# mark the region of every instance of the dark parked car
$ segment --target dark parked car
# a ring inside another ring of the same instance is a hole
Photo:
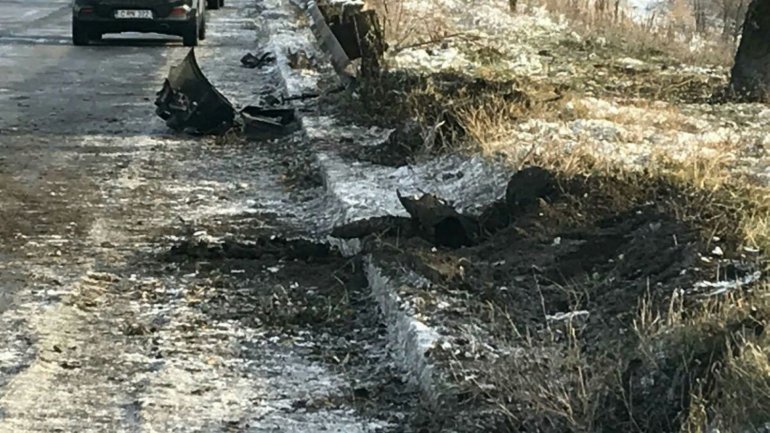
[[[87,45],[90,41],[101,39],[102,35],[108,33],[133,32],[150,32],[181,36],[185,46],[196,46],[198,41],[205,38],[206,26],[206,6],[216,9],[223,5],[223,0],[73,0],[72,37],[74,45]]]

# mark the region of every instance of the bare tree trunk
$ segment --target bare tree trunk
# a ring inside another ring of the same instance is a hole
[[[730,89],[738,98],[751,101],[770,101],[770,0],[752,0],[749,6],[744,23],[742,37],[735,59],[735,63],[731,74]]]
[[[701,0],[694,0],[692,3],[693,12],[695,20],[695,31],[698,33],[706,33],[706,19],[705,6]]]
[[[732,35],[732,28],[730,20],[731,19],[730,15],[730,11],[728,6],[724,0],[723,0],[721,5],[722,25],[722,36],[724,40],[728,40]]]

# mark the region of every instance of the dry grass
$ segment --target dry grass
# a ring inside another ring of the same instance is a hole
[[[751,431],[765,425],[768,421],[766,414],[770,413],[770,343],[765,335],[764,339],[751,338],[747,339],[741,339],[734,350],[735,354],[730,354],[725,361],[725,367],[718,379],[718,385],[721,395],[715,398],[714,405],[719,416],[717,423],[727,430],[735,431],[740,428]],[[745,408],[752,408],[749,412]]]
[[[743,176],[732,173],[730,164],[731,158],[723,154],[717,153],[712,156],[695,156],[685,161],[673,161],[662,155],[652,160],[648,171],[652,176],[668,178],[687,189],[701,193],[697,200],[694,194],[688,197],[694,199],[689,202],[682,203],[680,216],[683,221],[698,219],[703,233],[707,235],[718,232],[735,234],[743,246],[757,248],[765,252],[770,251],[770,231],[764,230],[770,223],[770,188],[753,184]],[[711,214],[710,218],[703,219],[703,214]]]
[[[544,6],[552,13],[565,16],[580,34],[588,38],[601,38],[629,49],[629,54],[642,56],[646,53],[664,53],[687,64],[731,65],[736,48],[732,42],[715,35],[708,35],[705,44],[693,44],[694,37],[703,37],[703,35],[697,35],[692,27],[681,24],[682,18],[672,20],[669,24],[663,27],[654,26],[652,22],[638,22],[629,18],[619,1],[585,0],[532,0],[527,3],[530,8]]]
[[[739,140],[727,140],[696,149],[684,157],[673,158],[669,148],[663,146],[651,149],[647,165],[637,168],[656,178],[664,178],[687,189],[707,192],[708,202],[702,199],[697,203],[682,204],[681,220],[691,219],[686,213],[697,213],[704,208],[719,209],[720,213],[731,216],[729,220],[720,219],[719,226],[703,228],[704,232],[733,230],[740,235],[745,245],[770,252],[770,189],[754,184],[744,176],[734,173],[736,155],[742,150]],[[584,141],[571,142],[568,146],[555,140],[540,140],[533,144],[517,139],[521,134],[516,123],[525,117],[546,120],[562,120],[570,118],[592,118],[592,112],[574,97],[566,97],[558,104],[533,104],[528,107],[510,104],[498,98],[471,105],[463,105],[455,111],[463,130],[467,132],[468,146],[489,155],[506,154],[514,166],[539,165],[569,176],[584,174],[615,173],[621,167],[618,160],[607,156],[597,149],[597,144]],[[599,117],[620,124],[647,125],[641,104],[636,103],[633,111],[624,111]],[[654,127],[677,130],[687,120],[672,106],[667,106],[668,114],[661,117],[649,113]],[[569,113],[565,112],[564,106],[571,102],[574,107]]]
[[[447,13],[439,0],[433,0],[418,2],[406,0],[369,0],[366,6],[377,11],[380,18],[385,38],[388,43],[390,52],[398,52],[408,47],[431,43],[439,42],[448,37],[452,34],[451,27],[447,19]]]
[[[567,321],[560,329],[551,331],[551,340],[567,340],[560,344],[554,344],[549,348],[544,349],[542,343],[537,344],[532,342],[524,344],[529,355],[521,358],[515,365],[500,366],[493,373],[492,381],[503,385],[501,391],[515,401],[526,403],[530,419],[523,419],[501,405],[508,416],[515,418],[514,423],[525,425],[550,424],[557,430],[586,433],[596,431],[601,405],[606,388],[604,384],[607,379],[604,374],[598,374],[597,365],[586,358],[577,330],[572,321]]]
[[[633,99],[623,103],[606,103],[609,109],[599,109],[593,100],[580,99],[576,98],[574,102],[574,109],[578,118],[589,118],[606,120],[623,126],[643,125],[660,129],[677,130],[688,130],[695,132],[688,123],[690,119],[679,111],[675,105],[647,99]]]
[[[770,324],[770,284],[746,292],[740,290],[723,298],[707,299],[696,305],[686,304],[675,292],[668,311],[659,314],[643,307],[636,322],[639,344],[632,352],[624,353],[619,364],[645,356],[645,369],[650,372],[672,370],[686,372],[674,389],[686,392],[689,412],[682,425],[684,432],[703,432],[716,425],[728,431],[747,431],[769,421],[766,416],[770,411],[770,343],[766,329]],[[729,173],[729,160],[721,157],[699,158],[684,162],[672,161],[661,156],[653,160],[645,172],[630,175],[586,147],[565,156],[563,149],[548,149],[538,154],[528,150],[519,164],[544,165],[561,173],[613,175],[621,183],[636,182],[641,190],[645,187],[645,178],[654,183],[661,179],[677,185],[689,193],[668,198],[665,193],[658,198],[681,219],[699,228],[705,240],[717,233],[734,237],[740,244],[770,251],[770,202],[767,189],[748,185]],[[606,365],[607,359],[617,359],[617,354],[611,352],[587,359],[571,355],[579,342],[571,341],[561,352],[564,359],[552,358],[536,371],[519,371],[521,364],[497,380],[516,389],[518,398],[527,398],[549,422],[566,422],[567,431],[584,432],[593,431],[594,425],[601,421],[584,401],[602,401],[612,395],[624,400],[631,393],[619,379],[624,369]],[[629,416],[640,432],[659,431],[660,425],[646,424],[647,419],[637,419],[629,412]],[[550,381],[561,371],[561,382],[545,386],[541,383]],[[573,362],[572,368],[564,367],[563,362]]]
[[[702,381],[691,386],[691,403],[688,416],[682,430],[689,432],[705,432],[714,427],[730,431],[752,431],[769,421],[767,415],[770,411],[770,344],[765,329],[770,318],[770,285],[764,284],[747,291],[735,291],[723,297],[707,298],[695,306],[685,306],[681,297],[674,297],[669,310],[665,316],[652,312],[644,302],[634,326],[640,342],[638,348],[649,363],[654,364],[659,362],[661,352],[674,359],[679,358],[685,363],[685,367],[693,361],[693,355],[706,353],[711,356],[711,364],[706,366],[709,373],[707,377],[710,382]]]
[[[548,426],[555,431],[590,432],[607,421],[601,405],[612,400],[626,406],[631,431],[659,431],[663,422],[687,432],[704,432],[713,427],[742,432],[770,420],[770,338],[766,329],[770,322],[770,284],[766,282],[719,297],[685,301],[677,292],[672,295],[668,310],[656,311],[643,297],[635,322],[635,344],[622,353],[609,351],[588,356],[572,323],[567,323],[553,338],[535,341],[522,336],[515,328],[514,349],[525,349],[491,372],[493,382],[509,397],[498,401],[499,413],[515,419],[515,425]],[[365,97],[397,110],[390,119],[413,118],[422,129],[421,151],[464,150],[508,158],[513,166],[539,165],[567,178],[577,176],[602,176],[655,198],[679,220],[697,228],[706,243],[714,236],[727,237],[732,245],[770,251],[770,188],[756,184],[735,170],[737,156],[742,152],[740,140],[726,139],[675,157],[670,146],[653,146],[644,165],[633,168],[603,153],[598,143],[579,139],[567,144],[550,138],[545,130],[522,134],[521,123],[530,119],[557,124],[576,119],[606,120],[614,124],[676,132],[701,133],[676,104],[655,102],[658,97],[649,93],[616,106],[617,110],[598,112],[577,91],[560,89],[530,80],[514,80],[504,85],[525,96],[514,100],[502,97],[498,84],[470,89],[467,80],[456,76],[450,86],[439,76],[410,80],[409,84],[372,82]],[[604,39],[626,57],[635,53],[663,53],[685,62],[727,65],[732,61],[732,45],[713,45],[703,50],[690,50],[689,42],[632,22],[610,8],[600,13],[586,2],[543,0],[549,10],[566,15],[585,36]],[[636,413],[634,395],[622,375],[635,360],[641,360],[640,371],[654,375],[676,372],[671,389],[682,393],[687,414],[661,414],[652,421]],[[398,48],[440,38],[450,33],[448,24],[436,21],[426,26],[416,24],[407,2],[379,0],[389,38]],[[667,77],[657,77],[651,76],[662,94],[692,84]],[[649,192],[660,184],[673,185],[681,193],[671,197],[666,191]],[[622,208],[639,197],[618,197],[617,207]],[[511,400],[527,406],[524,411],[511,410]],[[713,84],[695,84],[697,93]],[[521,413],[531,413],[531,419],[518,419]],[[651,83],[641,82],[630,85],[644,87]]]
[[[770,411],[770,342],[764,329],[770,322],[770,284],[747,290],[737,290],[721,297],[702,298],[694,304],[675,291],[667,308],[660,312],[646,297],[641,297],[639,311],[633,325],[634,335],[628,339],[634,343],[621,349],[611,343],[596,352],[597,345],[589,348],[580,336],[580,325],[569,320],[551,327],[536,340],[515,330],[508,344],[513,354],[505,357],[490,370],[484,380],[497,386],[499,413],[509,418],[513,430],[526,429],[583,433],[599,431],[672,432],[704,433],[718,427],[723,431],[743,432],[754,431],[769,421],[767,415]],[[671,394],[678,395],[685,413],[666,407]],[[629,372],[635,372],[637,379],[629,379]]]
[[[526,402],[534,418],[529,420],[515,419],[516,426],[529,422],[574,432],[590,432],[605,422],[597,405],[610,399],[628,400],[628,417],[637,432],[657,431],[665,421],[688,432],[703,432],[716,425],[731,431],[743,431],[765,421],[770,405],[769,354],[770,342],[764,329],[770,322],[770,286],[763,287],[694,305],[674,296],[669,310],[662,313],[641,310],[638,321],[638,346],[617,359],[616,353],[609,352],[588,358],[583,353],[579,339],[571,328],[561,331],[570,338],[544,358],[507,364],[492,381],[506,389],[515,402]],[[770,252],[770,189],[754,184],[733,170],[740,145],[735,141],[718,142],[683,159],[671,157],[666,147],[654,149],[646,165],[633,170],[598,151],[595,143],[576,142],[567,151],[563,144],[543,139],[526,142],[517,141],[517,125],[524,117],[558,120],[589,115],[588,109],[579,107],[566,114],[563,106],[574,97],[566,97],[558,105],[537,103],[523,106],[495,98],[467,101],[451,110],[463,132],[463,147],[491,155],[505,154],[515,166],[536,165],[546,167],[565,177],[603,175],[642,193],[660,183],[674,185],[683,193],[670,197],[665,190],[652,196],[680,220],[698,228],[705,242],[717,234],[739,245]],[[649,419],[633,413],[634,393],[622,379],[624,364],[644,357],[643,371],[682,371],[670,388],[686,394],[687,416],[666,421],[666,414]],[[685,122],[671,106],[671,122],[657,125],[663,129],[679,126]],[[499,402],[500,412],[512,417],[518,417],[503,400]],[[634,117],[622,114],[612,120],[632,123]],[[526,350],[545,350],[539,342]],[[618,208],[630,206],[619,198]],[[759,334],[749,334],[747,329],[760,329]],[[638,199],[630,194],[626,199],[630,201]],[[752,328],[747,323],[758,324]]]

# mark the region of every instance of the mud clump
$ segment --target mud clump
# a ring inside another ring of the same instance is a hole
[[[255,241],[245,242],[238,242],[231,240],[225,240],[221,242],[212,242],[192,239],[183,241],[172,247],[167,254],[167,259],[241,259],[256,260],[264,258],[300,260],[308,260],[326,258],[333,254],[330,246],[303,239],[290,240],[277,237],[259,238]]]
[[[556,191],[555,178],[551,172],[540,167],[528,167],[519,171],[512,176],[506,188],[506,202],[509,209],[513,211],[519,209],[528,209],[537,204],[538,200],[552,195]]]
[[[399,200],[423,235],[437,245],[455,248],[476,244],[479,231],[478,222],[474,219],[463,215],[458,212],[450,205],[433,194],[426,194],[418,198],[403,197],[397,190]]]

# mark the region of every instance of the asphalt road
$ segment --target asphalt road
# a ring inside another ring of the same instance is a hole
[[[77,432],[373,431],[384,424],[345,402],[312,410],[300,410],[308,400],[347,395],[355,378],[308,355],[292,343],[297,337],[274,336],[267,342],[260,328],[238,320],[216,320],[202,316],[198,294],[209,278],[162,262],[159,257],[181,238],[203,228],[220,233],[244,233],[267,224],[261,215],[271,213],[273,219],[300,220],[308,202],[293,200],[286,194],[269,148],[260,144],[216,145],[211,140],[173,135],[155,115],[152,102],[169,67],[187,54],[179,38],[136,35],[108,36],[101,46],[75,47],[70,44],[70,14],[67,0],[0,0],[0,433]],[[239,105],[249,103],[270,81],[273,73],[239,68],[238,59],[267,36],[260,33],[261,8],[252,0],[228,0],[227,8],[209,13],[209,36],[196,51],[204,72],[219,89]],[[366,351],[380,343],[368,341]],[[259,277],[247,284],[261,285]]]

